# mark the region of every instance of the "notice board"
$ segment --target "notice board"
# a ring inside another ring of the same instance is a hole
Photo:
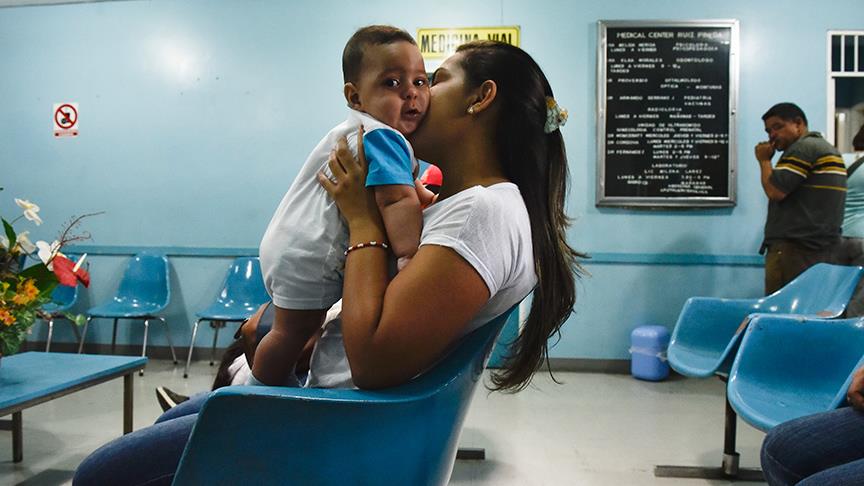
[[[738,22],[734,20],[709,20],[705,21],[599,21],[598,32],[598,156],[597,205],[672,208],[731,206],[735,204],[736,175],[735,122],[738,86]]]

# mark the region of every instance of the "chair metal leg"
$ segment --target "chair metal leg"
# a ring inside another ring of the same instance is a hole
[[[174,365],[178,364],[177,357],[173,345],[170,333],[170,329],[164,317],[157,317],[157,319],[161,320],[166,330],[166,336],[172,356]]]
[[[88,316],[86,319],[85,324],[80,336],[78,354],[81,354],[82,352],[89,324],[92,318],[92,317]]]
[[[198,327],[202,319],[197,319],[193,327],[193,331],[192,334],[185,368],[184,373],[184,378],[188,378],[189,369],[190,369],[191,358],[193,353]]]
[[[149,328],[149,320],[145,318],[144,323],[144,327],[145,327],[143,340],[142,353],[142,357],[146,357],[146,351],[147,343]],[[143,376],[144,372],[143,367],[139,372],[139,376]]]
[[[118,318],[114,318],[113,323],[112,343],[111,346],[111,354],[116,354],[115,350],[116,348],[116,338],[117,334]],[[146,338],[145,336],[145,340],[146,342]]]
[[[218,338],[219,329],[225,326],[224,321],[216,321],[214,328],[214,334],[213,341],[211,349],[210,366],[214,365],[216,346]]]
[[[762,472],[759,468],[739,468],[739,454],[736,450],[737,415],[726,397],[725,406],[724,452],[721,467],[700,467],[655,465],[654,477],[694,478],[711,479],[718,479],[750,481],[765,481]]]
[[[53,315],[48,321],[48,333],[46,341],[46,347],[45,352],[50,352],[50,347],[52,339],[53,333],[54,320]]]

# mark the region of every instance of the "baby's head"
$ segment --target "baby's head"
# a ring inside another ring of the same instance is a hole
[[[430,96],[424,62],[414,39],[404,30],[389,26],[374,25],[361,28],[350,38],[345,47],[342,59],[345,97],[350,107],[370,115],[407,136],[416,130],[427,110]]]

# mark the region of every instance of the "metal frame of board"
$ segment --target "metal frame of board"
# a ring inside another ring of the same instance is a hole
[[[736,201],[737,175],[737,143],[736,120],[738,102],[739,64],[739,21],[731,19],[720,19],[716,20],[685,20],[616,21],[602,20],[598,22],[597,104],[597,169],[596,206],[656,208],[678,208],[678,209],[734,206]],[[607,28],[622,28],[631,27],[644,28],[648,27],[667,28],[692,27],[721,28],[730,28],[729,74],[728,141],[728,194],[722,197],[712,196],[681,196],[659,197],[606,196],[606,152],[607,80],[606,72],[607,64]]]

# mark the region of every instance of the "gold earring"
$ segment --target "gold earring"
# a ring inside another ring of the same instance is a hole
[[[469,115],[473,115],[475,111],[475,109],[473,105],[471,107],[470,105],[467,111],[467,112]]]

